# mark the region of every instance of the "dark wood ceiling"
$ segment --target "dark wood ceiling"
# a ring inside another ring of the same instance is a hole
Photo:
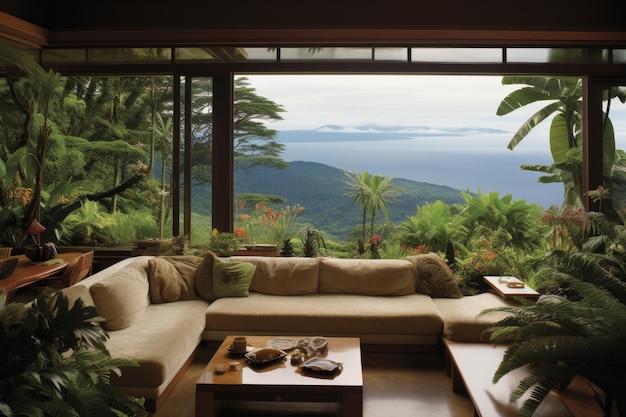
[[[301,2],[290,0],[239,0],[235,1],[189,0],[166,1],[160,0],[106,0],[96,1],[74,0],[2,0],[0,10],[51,31],[98,30],[228,29],[239,28],[263,29],[274,28],[400,28],[411,29],[424,28],[521,30],[608,31],[625,30],[624,7],[624,0],[525,0],[513,2],[498,0],[469,1],[465,0],[317,0],[313,2]]]
[[[164,46],[205,43],[283,43],[288,42],[306,44],[370,43],[407,44],[423,41],[423,44],[499,44],[558,45],[565,44],[624,46],[626,42],[625,0],[524,0],[513,2],[498,0],[348,0],[317,0],[313,2],[300,2],[292,0],[238,0],[234,1],[194,0],[165,1],[161,0],[1,0],[0,11],[33,25],[45,32],[43,45],[111,45],[159,43]],[[14,29],[0,20],[0,35],[4,26]]]

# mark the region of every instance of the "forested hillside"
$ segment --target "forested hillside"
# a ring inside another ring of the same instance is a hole
[[[316,229],[325,231],[341,239],[345,238],[351,230],[360,225],[362,220],[362,212],[358,206],[351,206],[351,199],[346,196],[347,187],[345,182],[347,178],[342,170],[318,163],[297,161],[290,163],[290,167],[283,170],[259,166],[235,172],[235,195],[250,193],[277,195],[284,198],[291,205],[299,204],[305,208],[298,221],[309,224]],[[397,223],[416,213],[416,206],[429,202],[440,200],[448,204],[463,202],[460,191],[449,187],[396,178],[391,182],[404,190],[389,206],[390,221]],[[381,212],[379,222],[385,221]]]

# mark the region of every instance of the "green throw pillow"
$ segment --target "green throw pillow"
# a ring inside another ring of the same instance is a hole
[[[216,257],[213,261],[213,295],[215,299],[227,297],[248,297],[250,285],[256,269],[254,264],[247,262],[227,262]]]

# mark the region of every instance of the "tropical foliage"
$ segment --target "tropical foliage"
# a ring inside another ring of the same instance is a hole
[[[506,76],[501,80],[504,85],[524,85],[521,88],[509,94],[500,104],[497,110],[497,115],[503,116],[523,107],[538,102],[548,103],[529,117],[515,133],[508,144],[508,148],[512,150],[538,125],[553,115],[550,127],[550,148],[553,164],[548,166],[525,164],[522,169],[548,174],[539,178],[539,182],[548,183],[562,183],[564,187],[564,205],[578,207],[582,205],[582,197],[586,190],[582,190],[582,80],[577,77]],[[603,132],[603,164],[605,185],[610,184],[616,166],[623,170],[624,160],[622,151],[616,151],[614,129],[607,110],[604,115]],[[618,98],[622,103],[626,102],[626,90],[622,87],[612,87],[607,91],[606,100]]]
[[[133,362],[123,359],[112,359],[106,349],[107,334],[98,324],[99,318],[95,307],[85,306],[80,298],[70,305],[63,293],[59,292],[53,295],[43,293],[29,306],[19,303],[11,303],[0,309],[0,411],[2,415],[18,417],[67,416],[97,417],[146,416],[142,401],[117,392],[110,384],[111,373],[120,375],[120,366],[138,366]]]
[[[606,415],[611,415],[609,410],[616,408],[621,416],[626,415],[626,359],[623,354],[623,348],[626,342],[626,266],[621,258],[599,254],[577,252],[562,258],[559,264],[544,271],[563,285],[572,287],[577,296],[575,300],[559,296],[545,296],[535,304],[495,309],[511,313],[509,317],[502,320],[489,329],[492,341],[500,343],[511,343],[493,378],[495,383],[511,371],[525,365],[532,365],[529,375],[521,380],[511,395],[511,400],[519,399],[530,390],[530,395],[524,402],[520,412],[521,417],[531,417],[551,390],[566,387],[575,376],[582,376],[598,389]]]
[[[125,77],[61,77],[58,73],[44,71],[34,60],[21,52],[2,45],[0,60],[3,76],[0,80],[0,172],[0,244],[18,247],[23,245],[27,229],[33,218],[38,218],[46,228],[40,239],[50,241],[73,241],[82,230],[72,231],[65,222],[66,217],[89,201],[96,202],[103,210],[88,210],[100,216],[126,214],[131,215],[135,212],[148,213],[154,220],[151,231],[129,229],[132,240],[150,237],[162,237],[171,232],[171,183],[180,179],[172,175],[173,129],[172,77],[165,76]],[[282,107],[258,95],[244,77],[237,77],[235,89],[235,159],[238,170],[260,165],[283,168],[287,165],[280,157],[284,147],[273,140],[276,132],[265,127],[264,122],[281,119]],[[212,78],[194,78],[192,85],[193,95],[191,173],[196,184],[211,181],[212,117]],[[90,244],[117,244],[104,240],[110,233],[104,232],[85,237]],[[92,219],[105,228],[113,227],[98,219]]]

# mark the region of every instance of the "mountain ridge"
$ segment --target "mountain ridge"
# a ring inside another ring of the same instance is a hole
[[[345,239],[353,229],[361,225],[362,213],[360,206],[351,205],[351,198],[345,194],[348,192],[347,179],[344,170],[316,162],[300,161],[291,161],[288,168],[282,169],[259,166],[235,171],[235,196],[247,193],[278,195],[286,199],[286,204],[292,205],[299,204],[305,208],[297,222],[310,224],[313,228],[325,231],[340,239]],[[388,205],[389,221],[396,224],[415,214],[417,206],[440,200],[447,204],[463,203],[461,191],[451,187],[426,183],[400,178],[393,178],[391,184],[404,189],[394,201]],[[384,215],[379,212],[376,223],[384,222]]]

